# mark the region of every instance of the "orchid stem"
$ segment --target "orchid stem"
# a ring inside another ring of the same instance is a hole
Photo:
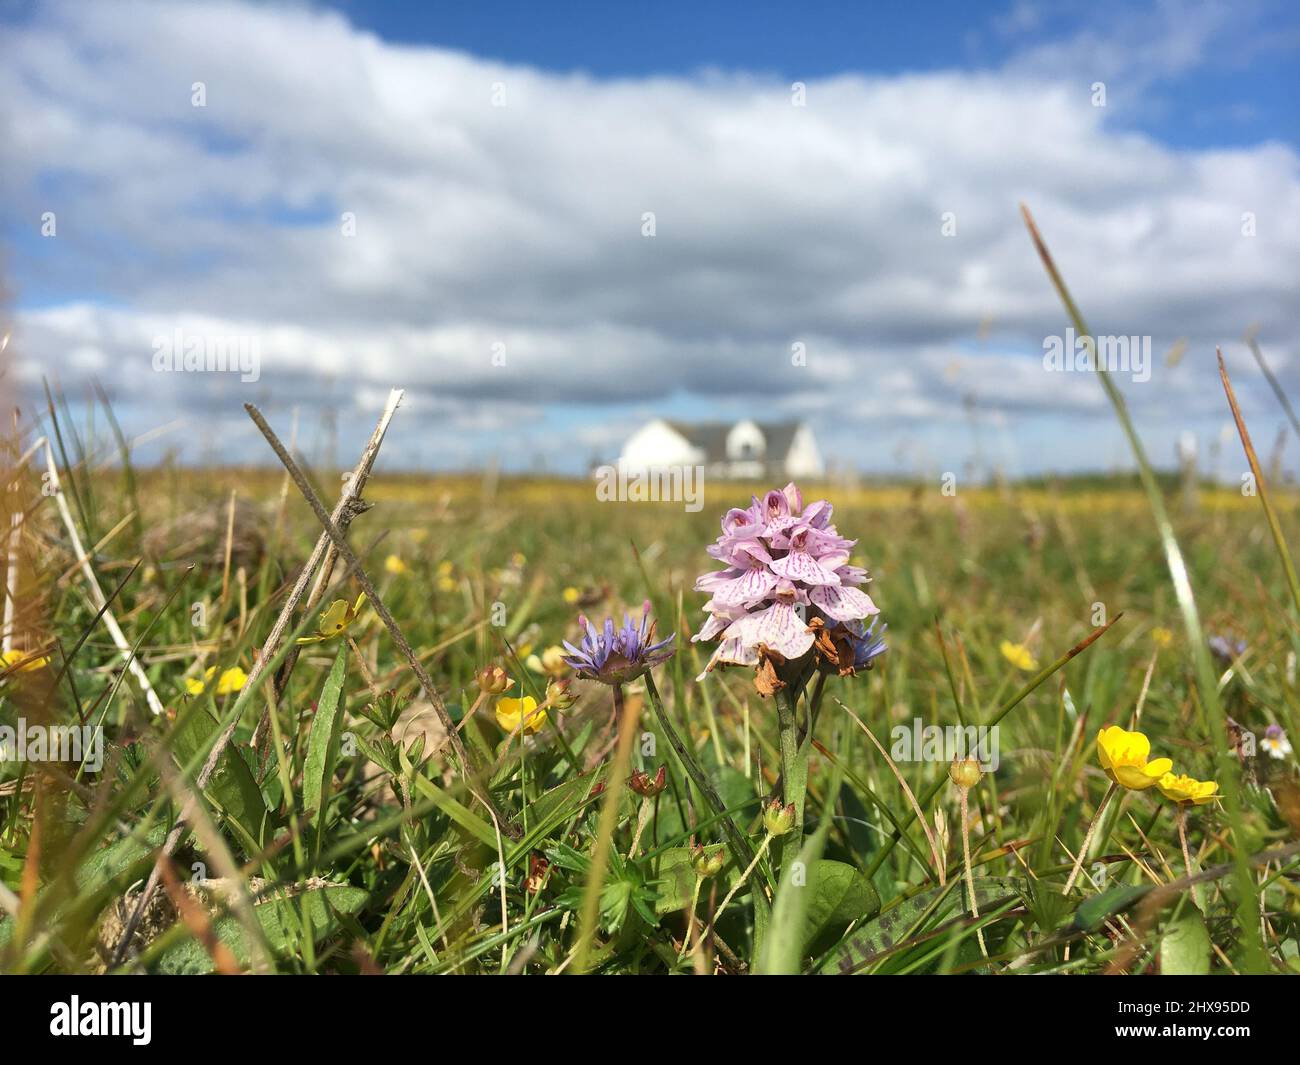
[[[798,855],[802,842],[806,786],[808,745],[801,747],[797,728],[795,698],[788,689],[776,694],[778,714],[783,797],[784,801],[794,807],[794,824],[787,836],[782,836],[778,845],[777,863],[783,876],[788,857]]]

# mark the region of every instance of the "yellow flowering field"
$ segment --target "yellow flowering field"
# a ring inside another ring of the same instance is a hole
[[[12,544],[24,613],[0,671],[0,724],[12,755],[0,763],[0,967],[12,972],[762,973],[1175,973],[1300,971],[1300,894],[1295,885],[1300,789],[1294,754],[1297,634],[1286,573],[1258,497],[1158,483],[1195,599],[1194,630],[1170,580],[1150,498],[1132,478],[943,490],[938,483],[755,485],[710,480],[698,512],[671,502],[601,501],[591,480],[388,474],[381,455],[335,541],[286,471],[97,470],[59,461],[61,506],[40,506],[41,480],[28,472],[17,495],[25,520]],[[303,479],[335,523],[343,470]],[[1297,496],[1281,486],[1269,498],[1284,538],[1295,531]],[[65,747],[30,756],[33,726],[67,726]]]

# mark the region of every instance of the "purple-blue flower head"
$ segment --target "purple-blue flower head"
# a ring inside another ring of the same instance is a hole
[[[563,659],[582,678],[612,685],[629,683],[672,656],[674,651],[671,647],[676,634],[658,642],[654,641],[655,620],[651,617],[649,600],[644,603],[642,617],[638,625],[625,613],[623,626],[616,629],[613,619],[607,618],[599,630],[585,616],[578,619],[585,632],[580,644],[576,647],[566,641],[563,645],[568,652]]]
[[[856,628],[846,627],[850,629],[849,642],[853,652],[854,659],[852,664],[854,670],[869,670],[876,658],[888,649],[883,638],[888,626],[882,623],[879,634],[875,633],[877,618],[873,618],[870,625],[864,627],[859,623]]]
[[[1238,658],[1245,654],[1248,645],[1243,641],[1230,639],[1218,634],[1208,637],[1207,644],[1212,654],[1224,667],[1229,666]]]

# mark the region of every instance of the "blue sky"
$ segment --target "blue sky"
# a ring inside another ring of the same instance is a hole
[[[189,460],[260,458],[262,447],[239,405],[250,398],[315,441],[337,422],[341,450],[362,441],[390,384],[407,386],[409,435],[390,442],[393,461],[436,469],[482,464],[578,472],[650,417],[805,419],[836,467],[924,475],[971,465],[973,409],[988,457],[1013,473],[1122,467],[1128,459],[1094,380],[1046,371],[1041,352],[1065,322],[1020,226],[1017,203],[1031,204],[1095,329],[1151,338],[1152,379],[1121,381],[1157,460],[1168,466],[1182,437],[1222,455],[1226,418],[1213,379],[1213,346],[1223,345],[1249,413],[1267,438],[1281,418],[1241,339],[1253,326],[1287,388],[1300,389],[1294,277],[1300,276],[1300,140],[1296,112],[1300,17],[1289,3],[696,4],[490,3],[0,2],[0,123],[8,132],[0,231],[14,329],[12,381],[36,395],[45,377],[75,398],[101,381],[146,462],[170,449]],[[258,380],[156,370],[155,343],[178,332],[204,344],[255,343]]]
[[[860,73],[886,75],[957,68],[995,70],[1028,50],[1086,34],[1104,35],[1109,27],[1160,28],[1160,8],[1128,2],[1080,2],[988,4],[942,0],[909,4],[758,0],[743,4],[682,0],[602,5],[581,0],[543,4],[509,0],[488,4],[433,4],[393,0],[332,3],[356,25],[393,41],[450,47],[485,57],[559,72],[582,71],[607,79],[690,74],[711,70],[770,73],[788,82]],[[1228,147],[1277,138],[1296,146],[1300,131],[1300,110],[1295,107],[1300,26],[1291,3],[1220,5],[1239,17],[1224,20],[1215,36],[1213,59],[1162,75],[1145,110],[1132,118],[1132,126],[1179,147]]]

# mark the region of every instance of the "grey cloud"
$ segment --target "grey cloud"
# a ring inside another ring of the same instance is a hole
[[[598,409],[684,395],[768,404],[788,411],[843,410],[892,422],[959,417],[965,395],[1003,411],[1085,418],[1103,410],[1093,382],[1063,383],[1040,371],[1041,342],[1066,324],[1018,220],[1017,201],[1031,202],[1078,298],[1099,331],[1152,335],[1157,357],[1184,336],[1201,359],[1132,394],[1135,406],[1161,418],[1208,417],[1216,408],[1194,376],[1215,345],[1257,322],[1289,381],[1295,381],[1293,280],[1300,265],[1300,159],[1283,144],[1220,152],[1182,152],[1113,126],[1080,80],[1061,77],[1063,50],[1041,49],[997,72],[835,78],[809,83],[806,108],[791,107],[788,84],[738,75],[605,82],[502,65],[435,48],[390,45],[332,15],[297,6],[129,3],[96,7],[52,5],[0,44],[0,122],[14,133],[3,167],[11,223],[31,227],[44,209],[59,212],[58,242],[30,268],[42,283],[90,298],[18,313],[19,376],[51,369],[70,388],[94,373],[125,397],[143,390],[196,419],[248,397],[307,405],[345,404],[399,382],[425,396],[442,432],[489,447],[528,410],[536,423],[547,404]],[[264,371],[257,385],[218,389],[204,374],[158,379],[148,364],[150,337],[173,328],[261,338]],[[1187,69],[1216,22],[1192,24],[1165,54],[1128,56],[1157,70]],[[1102,44],[1081,38],[1070,47],[1120,63]],[[20,301],[28,267],[19,248],[12,257]],[[190,83],[206,82],[208,107],[190,107]],[[790,366],[790,344],[808,344],[809,366]],[[640,235],[644,211],[655,212],[656,237]],[[1257,213],[1257,235],[1241,235],[1245,211]],[[355,213],[356,236],[341,234],[341,213]],[[956,215],[956,236],[941,235],[944,212]],[[955,358],[974,364],[955,378],[944,371]],[[506,366],[492,365],[493,344],[505,344]],[[504,86],[507,107],[491,106],[495,83]]]

